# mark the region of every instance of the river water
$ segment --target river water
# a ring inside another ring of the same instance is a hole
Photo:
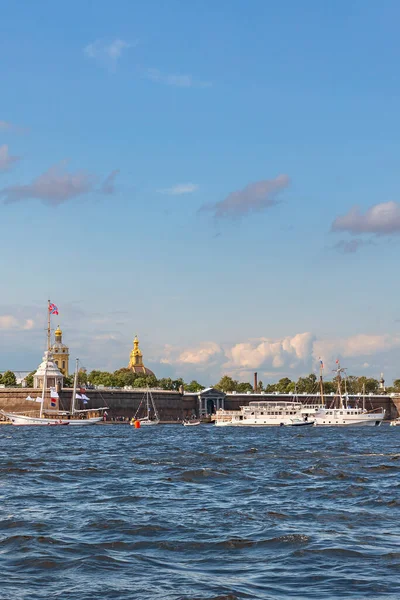
[[[164,426],[136,429],[125,425],[82,428],[0,426],[0,598],[6,600],[72,599],[81,600],[141,599],[192,600],[277,599],[400,598],[400,428],[269,428],[236,428]]]

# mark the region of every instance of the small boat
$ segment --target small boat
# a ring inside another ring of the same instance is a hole
[[[201,424],[202,423],[198,420],[194,421],[186,420],[184,422],[183,420],[183,425],[186,426],[197,426]]]
[[[286,426],[312,426],[316,423],[314,419],[309,420],[307,419],[297,418],[293,418],[289,421],[291,422],[286,423]]]
[[[139,421],[141,426],[149,426],[158,425],[160,421],[159,415],[152,395],[150,389],[147,387],[146,391],[133,418],[132,419],[130,424],[133,426],[135,425],[135,421]],[[145,405],[146,416],[139,418],[138,415],[143,405]]]
[[[400,426],[400,417],[394,420],[390,421],[390,426]]]

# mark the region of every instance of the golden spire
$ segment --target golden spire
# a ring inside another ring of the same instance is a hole
[[[56,339],[58,337],[61,339],[56,341],[61,341],[62,333],[62,329],[61,331],[59,324],[57,328],[55,331],[55,335]]]
[[[142,356],[142,353],[139,347],[139,342],[138,337],[136,334],[134,341],[134,348],[133,352],[134,356]]]

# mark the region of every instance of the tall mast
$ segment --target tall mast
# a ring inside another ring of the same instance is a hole
[[[340,403],[339,408],[343,409],[344,407],[342,394],[341,389],[341,382],[342,380],[341,373],[345,370],[340,367],[340,363],[337,359],[337,368],[335,372],[336,372],[337,376],[337,392],[339,396],[339,399]]]
[[[48,360],[48,356],[46,352],[45,368],[43,380],[42,395],[42,399],[40,409],[40,418],[42,418],[43,414],[43,410],[47,385],[47,376]]]
[[[320,393],[321,405],[323,406],[325,405],[324,398],[323,378],[323,363],[321,359],[320,362]]]
[[[76,367],[75,371],[74,380],[73,392],[71,402],[71,407],[70,411],[73,416],[75,412],[75,405],[77,389],[78,377],[78,370],[79,360],[77,357],[76,362]]]
[[[362,389],[363,397],[363,410],[365,413],[365,382],[363,385],[363,391]]]
[[[47,350],[50,351],[51,349],[51,333],[50,314],[50,300],[48,300],[48,312],[47,310],[48,315],[47,334]]]
[[[146,397],[147,411],[147,418],[150,419],[150,408],[149,393],[149,389],[147,385]]]

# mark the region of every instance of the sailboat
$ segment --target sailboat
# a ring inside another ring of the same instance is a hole
[[[341,386],[342,382],[342,373],[346,372],[340,365],[339,360],[336,360],[337,368],[335,371],[337,382],[337,395],[333,403],[337,405],[336,398],[339,400],[337,407],[333,405],[328,408],[322,407],[315,412],[315,426],[380,426],[385,416],[385,411],[382,407],[368,411],[365,405],[365,385],[363,388],[363,403],[362,407],[357,406],[353,407],[349,407],[347,389],[343,397]]]
[[[131,423],[133,425],[135,421],[139,421],[141,426],[145,426],[158,425],[160,421],[159,415],[152,395],[148,386],[146,391],[132,420]],[[137,418],[143,405],[145,405],[145,416],[141,418]]]
[[[67,413],[68,423],[75,426],[76,425],[80,426],[93,425],[99,422],[103,421],[103,415],[93,417],[89,417],[88,413],[104,411],[109,407],[103,407],[95,409],[76,409],[76,401],[78,398],[77,390],[78,384],[79,364],[79,360],[77,357],[74,379],[73,393],[72,393],[70,413]],[[83,400],[87,401],[90,399],[85,395]],[[81,399],[83,396],[79,395]]]
[[[78,378],[78,368],[79,362],[77,358],[74,382],[74,387],[71,402],[71,411],[60,411],[57,407],[59,397],[55,387],[50,389],[50,407],[45,407],[47,386],[50,372],[50,385],[56,383],[56,378],[62,376],[53,360],[52,354],[50,350],[51,346],[51,337],[50,318],[51,314],[58,314],[58,310],[56,306],[48,301],[47,351],[44,354],[43,361],[39,368],[43,374],[41,397],[34,399],[28,396],[27,400],[34,401],[40,404],[39,416],[33,416],[16,413],[12,413],[1,410],[0,413],[9,420],[14,425],[46,425],[58,426],[75,425],[91,425],[103,420],[103,416],[87,418],[87,412],[94,412],[93,409],[87,410],[76,410],[76,402]],[[97,411],[106,410],[107,406],[94,410]]]

